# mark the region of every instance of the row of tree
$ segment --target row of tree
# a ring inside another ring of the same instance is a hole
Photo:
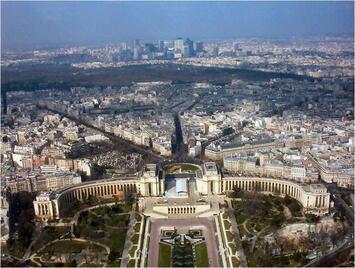
[[[10,246],[16,243],[19,247],[24,249],[28,247],[32,240],[32,235],[35,228],[35,215],[33,205],[33,201],[35,197],[35,194],[28,192],[20,192],[12,194],[9,192],[7,192],[7,199],[9,203],[8,218],[9,216],[9,229],[10,233],[8,242]]]

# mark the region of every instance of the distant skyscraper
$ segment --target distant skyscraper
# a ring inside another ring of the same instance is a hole
[[[203,52],[203,42],[194,42],[193,47],[195,52]]]
[[[174,49],[174,41],[172,40],[168,40],[170,41],[164,41],[164,46],[169,49]]]
[[[179,39],[174,40],[174,49],[176,52],[180,52],[183,53],[184,51],[184,40],[181,38],[177,38]]]
[[[134,47],[133,52],[133,58],[134,60],[138,60],[141,59],[141,51],[140,47]]]
[[[183,54],[184,57],[188,57],[192,56],[192,51],[191,51],[189,46],[188,45],[184,45],[184,49],[182,54]]]
[[[212,52],[212,56],[217,57],[219,54],[219,49],[217,46],[213,48]]]
[[[146,43],[145,46],[145,52],[150,53],[154,52],[156,48],[154,45],[155,44],[150,43]]]
[[[160,52],[164,51],[165,47],[165,41],[161,40],[159,40],[158,43],[158,49]]]
[[[137,39],[135,40],[134,41],[134,47],[139,47],[140,45],[140,43],[138,39]]]
[[[123,50],[127,50],[128,48],[128,46],[126,42],[122,42],[121,45],[121,49]]]
[[[189,39],[186,39],[185,43],[184,44],[184,51],[183,53],[184,57],[188,57],[193,56],[194,52],[193,46],[193,42]]]

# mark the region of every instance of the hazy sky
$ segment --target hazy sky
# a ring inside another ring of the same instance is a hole
[[[338,34],[345,34],[352,35],[354,31],[353,24],[354,11],[352,2],[203,2],[7,2],[1,1],[1,27],[3,48],[8,49],[19,47],[26,47],[83,43],[96,43],[126,41],[137,39],[149,40],[172,39],[180,36],[195,39],[214,39],[235,38],[249,36],[262,37]]]

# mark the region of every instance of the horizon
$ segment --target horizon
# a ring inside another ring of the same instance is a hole
[[[136,39],[148,41],[153,40],[172,40],[180,36],[202,41],[213,40],[229,40],[247,38],[276,39],[307,38],[311,36],[338,36],[353,37],[354,33],[353,19],[354,13],[352,2],[187,2],[34,2],[16,2],[2,1],[1,6],[2,20],[2,51],[8,51],[50,48],[51,49],[67,46],[94,46],[124,42],[130,42]]]

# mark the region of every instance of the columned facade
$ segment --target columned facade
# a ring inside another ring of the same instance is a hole
[[[306,211],[318,214],[328,213],[329,209],[330,195],[324,185],[320,184],[301,184],[291,181],[268,178],[238,177],[227,177],[222,179],[222,191],[224,192],[233,191],[234,188],[239,188],[245,191],[254,191],[269,194],[278,194],[282,196],[287,195],[299,201],[305,209]]]
[[[147,165],[144,171],[138,174],[131,176],[86,182],[70,186],[52,194],[46,193],[40,194],[34,202],[34,207],[36,216],[44,220],[51,218],[60,218],[67,209],[71,209],[76,202],[86,202],[92,196],[98,198],[107,198],[115,196],[122,198],[130,194],[138,194],[143,197],[154,196],[163,196],[165,192],[164,185],[164,177],[159,179],[157,170],[155,165]],[[301,203],[307,213],[321,214],[328,213],[329,209],[330,195],[324,185],[320,184],[302,184],[294,181],[270,178],[250,177],[228,177],[222,178],[217,166],[214,162],[205,162],[196,173],[196,191],[203,195],[212,195],[223,194],[234,189],[236,187],[246,191],[254,191],[269,194],[278,194],[282,196],[288,195]],[[164,211],[159,211],[163,208],[157,207],[158,212],[169,214],[191,214],[200,213],[209,209],[207,203],[206,205],[179,207],[176,205],[169,207],[165,206]]]
[[[75,202],[86,202],[91,195],[98,198],[107,198],[115,196],[122,197],[128,194],[134,194],[138,193],[143,196],[158,196],[162,194],[161,190],[164,183],[160,182],[156,176],[152,178],[143,175],[142,177],[138,178],[101,180],[88,182],[75,185],[66,188],[56,193],[55,197],[50,198],[48,193],[45,193],[38,196],[34,202],[35,214],[43,220],[51,218],[60,218],[62,215],[64,210],[71,208]]]

